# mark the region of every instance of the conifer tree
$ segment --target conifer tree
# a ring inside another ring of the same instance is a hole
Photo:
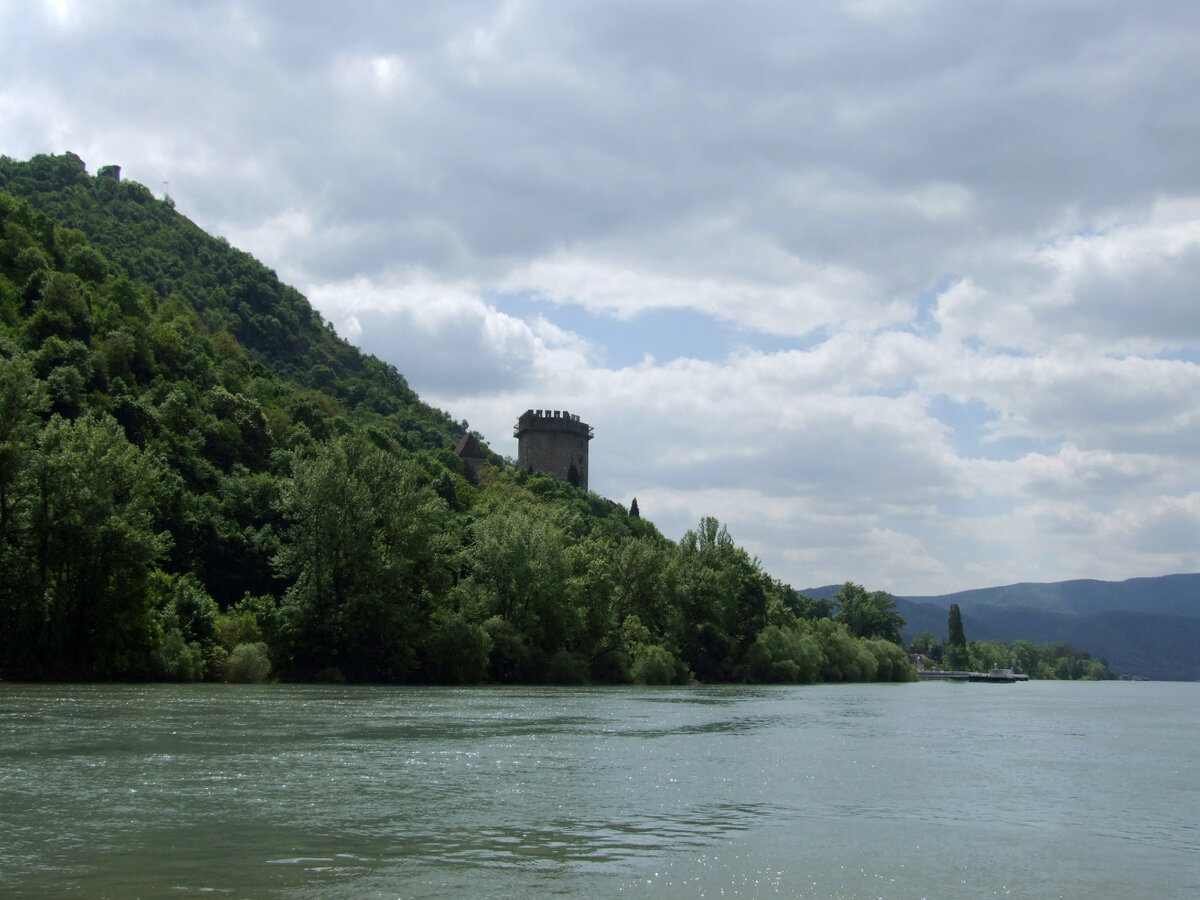
[[[961,611],[957,603],[950,605],[948,620],[948,639],[945,660],[947,667],[953,670],[965,670],[969,664],[969,656],[963,627]]]

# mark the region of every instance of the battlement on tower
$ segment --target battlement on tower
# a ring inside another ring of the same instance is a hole
[[[523,434],[532,431],[556,431],[583,435],[590,441],[594,436],[594,431],[591,426],[581,421],[579,416],[566,411],[529,409],[521,415],[514,429],[513,436],[519,439]]]

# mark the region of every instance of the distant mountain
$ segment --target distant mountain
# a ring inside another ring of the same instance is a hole
[[[1178,574],[1116,582],[1076,580],[1054,583],[1025,583],[933,596],[897,597],[897,609],[907,622],[902,634],[906,641],[925,630],[945,638],[949,606],[957,602],[963,614],[964,629],[969,640],[1028,641],[1037,644],[1065,641],[1097,658],[1105,658],[1118,672],[1164,680],[1200,680],[1200,574]],[[803,591],[815,599],[833,597],[841,585],[830,585]]]
[[[1200,618],[1200,574],[1176,574],[1158,577],[1136,578],[1118,582],[1091,580],[1076,580],[1053,583],[1023,583],[999,587],[971,590],[943,596],[912,596],[904,598],[917,603],[928,603],[947,608],[952,603],[958,603],[963,612],[981,606],[1000,608],[1026,608],[1084,616],[1102,612],[1125,611]]]

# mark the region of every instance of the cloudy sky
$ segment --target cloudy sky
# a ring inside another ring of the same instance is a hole
[[[775,575],[799,588],[851,580],[899,594],[929,594],[1023,581],[1126,577],[1200,571],[1200,6],[1193,0],[989,0],[700,1],[656,0],[370,3],[0,1],[0,153],[16,158],[74,150],[95,170],[114,162],[203,227],[248,250],[305,293],[346,338],[397,366],[424,398],[482,433],[498,453],[516,456],[512,425],[525,408],[567,409],[592,424],[591,489],[626,505],[631,499],[672,539],[712,514]]]

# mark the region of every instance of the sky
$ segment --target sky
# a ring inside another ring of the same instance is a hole
[[[1200,570],[1200,4],[1190,1],[751,0],[741,3],[646,0],[481,0],[477,2],[0,2],[0,155],[76,152],[92,171],[114,163],[205,229],[250,252],[300,290],[349,341],[395,365],[424,399],[480,433],[496,452],[516,458],[513,424],[526,408],[569,410],[593,426],[589,479],[592,491],[639,510],[673,540],[711,515],[774,576],[800,589],[849,580],[909,597],[1026,581],[1129,578]]]

